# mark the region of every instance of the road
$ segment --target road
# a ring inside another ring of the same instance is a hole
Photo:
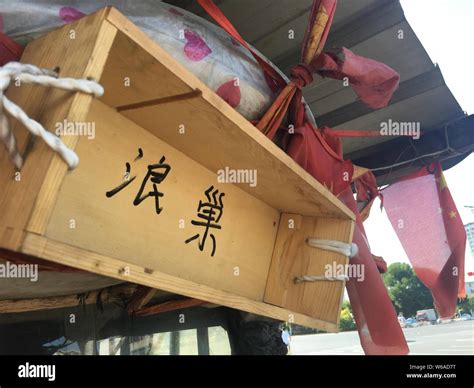
[[[462,321],[404,329],[405,337],[410,349],[410,354],[420,354],[474,355],[474,320]],[[360,355],[364,354],[359,342],[358,332],[355,331],[351,332],[295,336],[292,337],[291,348],[291,354],[298,355]]]

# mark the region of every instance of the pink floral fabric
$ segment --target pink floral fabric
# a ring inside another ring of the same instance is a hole
[[[235,108],[240,104],[241,98],[241,94],[240,87],[236,84],[234,80],[231,80],[219,86],[216,92],[216,94],[226,101],[229,105]]]
[[[187,42],[184,47],[184,52],[187,58],[193,61],[199,61],[203,59],[211,53],[212,51],[206,43],[198,34],[194,32],[189,30],[185,30],[185,34],[184,35]]]
[[[59,11],[59,15],[62,20],[66,23],[70,23],[83,17],[85,14],[78,10],[72,7],[70,7],[64,6],[66,7],[62,7]]]

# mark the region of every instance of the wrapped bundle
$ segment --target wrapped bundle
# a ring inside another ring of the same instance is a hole
[[[115,6],[171,55],[245,117],[250,120],[258,120],[274,100],[277,91],[274,83],[265,76],[261,68],[249,52],[219,27],[189,12],[165,3],[148,0],[138,2],[118,0],[94,0],[68,1],[68,7],[55,0],[47,0],[40,3],[33,0],[22,0],[3,4],[0,14],[0,29],[3,25],[3,32],[21,44],[25,44],[41,35],[66,23],[72,22],[105,6]]]

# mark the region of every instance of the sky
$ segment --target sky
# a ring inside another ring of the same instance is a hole
[[[474,114],[474,77],[471,72],[474,67],[474,52],[472,40],[474,36],[474,0],[400,0],[406,18],[420,40],[432,61],[438,64],[444,77],[446,83],[463,110],[468,114]],[[407,257],[384,211],[380,212],[380,201],[375,202],[369,218],[364,224],[372,252],[376,255],[382,256],[388,264],[395,262],[409,262]],[[464,223],[474,222],[474,213],[463,206],[474,206],[474,153],[463,161],[445,172],[445,178],[458,210]],[[474,258],[467,247],[466,252],[466,272],[474,271]],[[466,280],[474,281],[474,277],[466,277]]]

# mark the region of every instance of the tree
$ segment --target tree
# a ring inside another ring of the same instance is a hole
[[[342,305],[341,312],[339,327],[340,331],[346,331],[355,330],[356,328],[355,322],[353,318],[352,311],[352,309],[349,301],[344,301]]]
[[[474,310],[474,295],[470,295],[463,298],[458,299],[457,308],[459,314],[463,314],[467,313],[471,315]]]
[[[409,264],[403,263],[394,263],[388,266],[387,272],[383,275],[383,279],[391,299],[394,304],[397,313],[402,312],[406,317],[415,316],[418,310],[433,308],[433,301],[431,293],[427,287],[420,281]]]

